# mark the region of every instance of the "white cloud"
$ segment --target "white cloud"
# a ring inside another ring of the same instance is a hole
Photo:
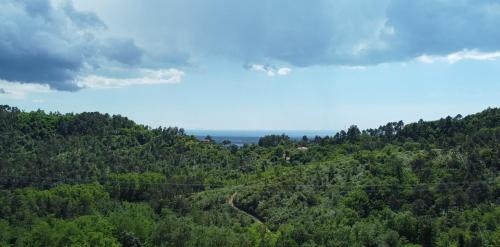
[[[91,75],[83,77],[76,81],[76,83],[79,87],[86,88],[96,88],[100,89],[107,88],[114,88],[138,85],[172,84],[181,82],[184,75],[185,75],[184,71],[172,68],[168,69],[153,70],[149,69],[141,69],[137,70],[137,77],[117,78],[95,75]],[[25,99],[28,94],[37,93],[45,93],[53,91],[48,84],[32,83],[27,83],[13,82],[4,80],[0,80],[0,98]],[[35,103],[40,103],[36,100],[34,100]]]
[[[266,72],[266,70],[264,66],[259,64],[252,64],[251,67],[251,69],[255,71],[259,71]]]
[[[288,75],[291,71],[291,69],[287,67],[281,67],[277,69],[272,68],[272,67],[259,64],[252,64],[250,67],[251,70],[259,72],[263,72],[267,74],[266,75],[270,77],[274,77],[275,75],[284,76]]]
[[[492,52],[482,52],[478,50],[463,50],[458,52],[452,53],[445,56],[438,56],[428,55],[424,54],[416,58],[419,62],[425,63],[446,62],[452,64],[464,60],[495,60],[500,57],[500,51]]]
[[[277,71],[277,74],[280,75],[288,75],[291,71],[291,69],[286,67],[281,67],[283,68],[279,68]]]
[[[3,80],[0,80],[0,97],[15,99],[24,99],[28,94],[33,93],[45,93],[51,91],[50,87],[46,84],[25,83],[15,82],[11,82]]]
[[[139,74],[137,77],[121,78],[117,78],[95,75],[90,75],[82,78],[77,81],[77,83],[80,87],[89,88],[114,88],[137,85],[145,85],[168,84],[180,83],[183,79],[181,78],[185,75],[184,71],[172,68],[169,69],[154,70],[148,69],[143,69],[139,70]]]

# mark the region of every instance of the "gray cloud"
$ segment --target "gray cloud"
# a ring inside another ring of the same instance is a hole
[[[179,0],[163,1],[152,0],[149,5],[132,4],[123,8],[131,25],[123,28],[122,33],[130,31],[142,37],[145,44],[153,40],[162,41],[165,45],[164,50],[174,48],[193,57],[215,56],[236,59],[244,63],[265,63],[283,62],[298,66],[305,66],[331,64],[354,66],[411,60],[423,54],[438,55],[456,52],[464,49],[486,51],[500,50],[500,30],[497,26],[500,21],[500,6],[497,0],[424,0],[420,1],[406,0],[353,0],[349,1],[338,0],[294,1],[292,5],[288,0],[243,1],[223,0],[206,1],[202,0],[184,1]],[[123,23],[123,18],[113,15],[109,20]],[[105,14],[114,15],[109,9]]]
[[[141,60],[143,54],[143,50],[136,45],[134,41],[129,39],[127,40],[112,39],[107,42],[102,48],[102,53],[108,58],[121,63],[129,65],[133,65],[138,64]]]
[[[0,88],[0,94],[7,94],[7,92],[2,88]]]
[[[76,25],[81,28],[86,28],[88,27],[93,28],[100,27],[104,28],[105,24],[99,19],[95,13],[91,12],[79,11],[75,10],[74,6],[73,6],[72,2],[63,2],[62,6],[61,7],[70,19],[74,25]],[[40,0],[36,0],[34,1],[38,1]],[[34,0],[29,0],[32,1]]]
[[[227,0],[169,0],[152,0],[145,4],[136,1],[110,0],[84,0],[76,2],[76,9],[69,0],[55,6],[48,0],[0,1],[0,79],[25,83],[44,83],[57,90],[80,90],[74,80],[90,74],[111,73],[104,70],[108,67],[163,69],[167,66],[182,66],[210,59],[228,59],[245,64],[273,64],[301,66],[325,65],[364,66],[382,63],[412,60],[424,54],[431,56],[442,56],[464,50],[472,50],[478,53],[500,51],[500,3],[492,0],[379,0],[327,0],[305,1],[272,0],[241,1]]]
[[[104,4],[100,1],[93,0],[77,1],[77,6],[95,10],[106,22],[112,32],[118,35],[133,34],[136,42],[150,52],[166,54],[168,58],[173,54],[181,54],[180,59],[169,59],[181,63],[189,59],[196,62],[208,57],[226,58],[238,60],[245,64],[259,63],[263,64],[281,61],[298,66],[306,66],[318,64],[347,63],[361,61],[360,54],[353,54],[356,47],[364,43],[371,44],[364,49],[383,50],[380,40],[385,38],[383,26],[385,19],[384,14],[388,0],[372,1],[368,0],[358,1],[333,1],[327,0],[305,1],[296,1],[292,4],[284,0],[248,1],[216,0],[212,1],[196,0],[190,1],[172,0],[168,1],[152,0],[145,4],[131,1],[126,4],[118,0],[109,0]],[[120,15],[115,11],[115,5],[120,5]]]
[[[256,60],[271,59],[285,62],[298,66],[305,66],[321,64],[365,65],[408,60],[423,54],[443,55],[466,49],[478,49],[484,51],[500,50],[500,5],[499,1],[441,0],[425,0],[421,1],[405,0],[391,1],[309,1],[296,4],[289,4],[285,1],[267,1],[243,5],[239,2],[225,3],[218,6],[203,6],[204,12],[198,16],[208,18],[200,25],[204,30],[209,43],[206,49],[213,50],[227,51],[233,54],[240,54],[246,59]],[[217,34],[212,37],[209,32]]]
[[[29,82],[39,82],[51,84],[54,88],[69,90],[76,89],[68,82],[72,79],[72,74],[81,66],[82,60],[77,53],[71,51],[75,49],[72,44],[68,41],[70,37],[68,30],[62,30],[68,19],[56,16],[48,1],[32,1],[24,2],[21,1],[17,2],[1,2],[0,7],[0,49],[0,79],[12,81]],[[61,26],[53,23],[62,22]]]
[[[0,79],[24,83],[35,83],[48,84],[52,89],[74,91],[80,89],[74,79],[86,70],[114,61],[126,64],[134,64],[140,61],[142,50],[131,40],[124,41],[116,39],[107,41],[103,41],[96,37],[96,33],[104,31],[105,26],[94,13],[77,11],[70,1],[64,1],[57,5],[53,5],[49,0],[26,0],[22,1],[1,1],[0,6]]]
[[[421,54],[444,55],[466,49],[477,49],[488,52],[500,50],[500,30],[498,26],[500,23],[500,1],[482,0],[477,1],[467,0],[454,1],[448,0],[442,0],[438,1],[428,0],[415,1],[407,0],[400,0],[398,1],[392,1],[387,10],[388,25],[393,26],[397,35],[394,40],[391,40],[394,47],[393,56],[398,59],[412,58]]]

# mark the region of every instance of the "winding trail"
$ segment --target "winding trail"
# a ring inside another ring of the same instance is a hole
[[[253,215],[237,207],[234,203],[235,198],[237,194],[237,192],[234,192],[228,199],[228,205],[237,211],[251,218],[258,224],[263,225],[266,229],[267,232],[270,232],[269,228],[259,219]]]

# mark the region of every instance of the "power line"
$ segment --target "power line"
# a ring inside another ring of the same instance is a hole
[[[278,182],[274,183],[267,182],[254,184],[232,184],[210,183],[177,183],[167,182],[133,181],[120,180],[111,178],[95,179],[60,178],[54,177],[26,176],[16,176],[0,175],[0,178],[19,180],[25,179],[30,180],[37,180],[37,182],[51,182],[55,185],[67,184],[68,182],[72,182],[75,184],[83,184],[98,183],[104,185],[114,185],[118,184],[123,185],[154,185],[161,186],[184,187],[202,187],[219,188],[243,186],[244,187],[261,187],[286,188],[293,188],[297,189],[304,188],[312,188],[317,189],[326,188],[338,188],[343,190],[337,190],[337,192],[349,192],[355,189],[363,189],[369,191],[380,191],[380,188],[387,189],[414,189],[426,191],[432,190],[429,187],[444,186],[464,186],[474,184],[500,184],[500,182],[494,179],[486,180],[479,180],[459,182],[422,183],[414,184],[357,184],[347,183],[325,184],[304,184],[282,183]],[[344,189],[349,187],[349,190]],[[17,181],[11,181],[14,183]]]

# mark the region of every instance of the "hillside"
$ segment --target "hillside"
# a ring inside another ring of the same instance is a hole
[[[135,123],[125,117],[94,112],[75,114],[46,113],[42,111],[24,112],[14,107],[0,105],[0,246],[313,246],[500,246],[500,108],[490,108],[474,115],[449,117],[434,121],[421,121],[406,125],[402,122],[392,122],[375,129],[359,130],[355,125],[330,137],[296,140],[283,135],[262,136],[257,145],[238,146],[198,140],[180,128],[152,128]]]

